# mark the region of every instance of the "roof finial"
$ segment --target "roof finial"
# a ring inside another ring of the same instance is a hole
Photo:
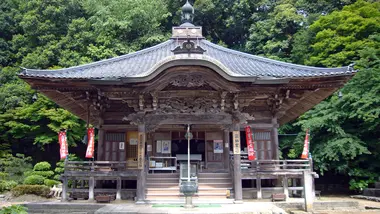
[[[192,23],[194,16],[194,9],[192,5],[190,4],[188,0],[187,0],[185,4],[183,5],[182,10],[182,14],[181,19],[182,23]]]

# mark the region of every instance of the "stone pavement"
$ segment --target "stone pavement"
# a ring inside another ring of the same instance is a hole
[[[201,206],[190,209],[186,209],[177,204],[160,204],[158,208],[157,205],[149,204],[136,204],[132,202],[127,202],[107,204],[88,203],[68,202],[70,203],[54,202],[47,202],[43,203],[33,203],[25,204],[28,208],[28,213],[35,214],[77,214],[144,214],[150,214],[154,213],[163,214],[172,214],[176,213],[191,214],[209,214],[213,213],[230,214],[287,214],[284,210],[269,202],[245,202],[241,204],[194,204]]]
[[[212,205],[214,206],[207,207],[207,204],[198,204],[202,207],[197,207],[190,209],[186,209],[182,207],[178,206],[172,207],[165,207],[164,204],[163,207],[154,207],[151,205],[141,205],[127,204],[111,205],[107,205],[100,209],[95,212],[95,214],[104,214],[108,213],[123,214],[148,214],[152,213],[165,214],[175,214],[179,213],[190,214],[212,214],[216,213],[225,214],[233,214],[237,213],[246,214],[287,214],[284,210],[275,206],[274,204],[266,202],[248,202],[240,204],[221,204],[218,206]]]
[[[121,214],[150,214],[152,213],[167,214],[181,213],[186,214],[209,214],[213,213],[228,214],[285,214],[287,209],[291,213],[307,213],[298,211],[303,209],[303,204],[302,200],[289,199],[287,202],[276,202],[274,203],[266,201],[249,200],[244,200],[244,203],[239,204],[225,203],[227,201],[219,201],[220,203],[214,200],[210,201],[200,201],[194,202],[194,205],[199,206],[192,209],[186,209],[182,207],[183,203],[173,203],[166,201],[155,204],[136,204],[131,201],[114,201],[109,204],[102,204],[94,202],[74,201],[68,202],[50,201],[24,204],[28,207],[28,213],[33,214],[104,214],[108,213]],[[347,200],[337,200],[333,201],[317,201],[313,204],[315,210],[310,213],[319,214],[327,214],[331,213],[338,214],[357,214],[378,213],[379,210],[369,211],[359,207],[358,201]]]

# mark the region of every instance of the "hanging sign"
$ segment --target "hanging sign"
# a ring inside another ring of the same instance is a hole
[[[65,159],[68,154],[68,146],[66,134],[66,131],[61,131],[58,133],[58,137],[60,148],[60,159]]]
[[[138,139],[134,138],[130,138],[129,145],[138,145]]]
[[[303,151],[301,157],[303,159],[308,159],[309,149],[309,139],[308,130],[306,130],[306,134],[304,142],[304,146]]]
[[[119,142],[119,150],[124,150],[125,148],[125,143],[123,142]]]
[[[87,132],[88,140],[88,144],[86,152],[86,156],[84,157],[89,158],[93,158],[94,154],[94,128],[88,128]]]
[[[138,135],[138,158],[137,168],[140,169],[144,169],[144,165],[145,147],[145,133],[143,132],[139,132]]]
[[[213,147],[214,149],[214,153],[223,153],[223,140],[214,140],[213,143],[214,143]]]
[[[161,141],[162,143],[162,153],[165,154],[171,154],[171,141],[169,140],[163,140]]]
[[[236,154],[240,154],[240,131],[233,131],[233,153]]]
[[[255,160],[256,158],[256,156],[254,148],[254,143],[252,135],[251,128],[250,126],[246,126],[245,129],[246,134],[246,138],[248,153],[248,159],[251,160]]]

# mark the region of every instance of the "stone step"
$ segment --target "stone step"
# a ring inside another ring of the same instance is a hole
[[[226,183],[199,183],[198,186],[200,188],[225,188],[229,189],[233,187],[233,186],[232,182],[228,182]]]
[[[380,197],[380,189],[374,188],[367,188],[363,190],[363,195],[366,196],[376,197]]]
[[[147,188],[146,191],[147,194],[172,194],[176,195],[176,194],[180,193],[180,188]],[[199,188],[198,191],[199,194],[217,194],[226,195],[229,190],[225,188],[221,188],[217,189],[213,188],[214,189],[204,188]]]
[[[179,173],[156,173],[152,174],[147,174],[147,178],[175,178],[179,179]]]
[[[146,188],[170,188],[179,187],[178,183],[146,183]]]
[[[184,197],[184,195],[183,194],[179,192],[174,193],[168,192],[170,193],[146,193],[146,197],[149,198],[153,197],[158,198],[162,197],[163,198],[173,198]],[[224,192],[225,193],[207,193],[197,192],[199,193],[195,193],[193,197],[203,198],[207,197],[208,198],[226,198],[227,196],[228,195]]]
[[[232,182],[230,178],[198,178],[198,183],[228,183]]]
[[[233,186],[232,182],[228,182],[226,183],[198,183],[198,187],[201,188],[224,188],[229,189],[233,188]],[[146,183],[146,187],[149,188],[166,188],[179,187],[179,183]]]
[[[196,204],[232,204],[234,203],[234,199],[216,198],[213,200],[211,200],[207,198],[200,198],[197,197],[193,198],[193,203]],[[146,200],[147,203],[156,204],[181,204],[185,203],[185,197],[177,197],[179,198],[172,199],[168,198],[164,199],[160,199]]]
[[[380,182],[375,182],[375,187],[376,189],[380,189]]]
[[[198,173],[198,178],[231,178],[231,177],[230,173]]]
[[[179,179],[177,178],[147,178],[146,181],[148,183],[177,183],[177,184],[179,183]]]

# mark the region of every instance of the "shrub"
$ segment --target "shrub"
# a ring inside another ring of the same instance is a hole
[[[27,208],[23,206],[19,205],[11,205],[13,206],[4,207],[1,209],[0,210],[0,214],[16,214],[14,213],[21,214],[27,214]]]
[[[59,185],[57,184],[61,183],[55,180],[45,179],[44,182],[45,185],[49,187],[53,187],[55,185]]]
[[[16,154],[16,156],[12,156],[11,154],[7,154],[0,157],[0,170],[8,175],[7,179],[15,181],[21,184],[24,178],[24,172],[28,171],[32,169],[32,165],[29,163],[33,160],[29,157],[25,157],[24,155],[20,154]]]
[[[47,162],[40,162],[36,164],[35,165],[33,169],[35,171],[49,171],[51,167],[51,165]]]
[[[37,175],[31,175],[27,177],[26,177],[24,181],[24,184],[33,185],[40,185],[44,184],[44,182],[45,178],[43,176]]]
[[[2,180],[1,182],[0,180],[0,192],[8,191],[15,187],[16,185],[17,187],[17,182],[13,181],[6,181]]]
[[[55,173],[54,179],[56,180],[60,180],[60,175],[64,173],[64,159],[56,163],[56,167],[54,171]],[[74,154],[69,154],[68,156],[68,160],[71,161],[82,161],[81,159]]]
[[[45,179],[50,178],[54,175],[54,172],[52,171],[33,171],[32,170],[31,175],[38,175],[44,177]]]
[[[46,186],[42,185],[19,185],[17,186],[11,190],[13,196],[17,197],[21,195],[30,194],[32,194],[44,197],[48,197],[48,196],[50,192],[50,188]]]
[[[7,178],[9,177],[8,173],[2,172],[0,172],[0,181],[3,180],[9,179]]]

